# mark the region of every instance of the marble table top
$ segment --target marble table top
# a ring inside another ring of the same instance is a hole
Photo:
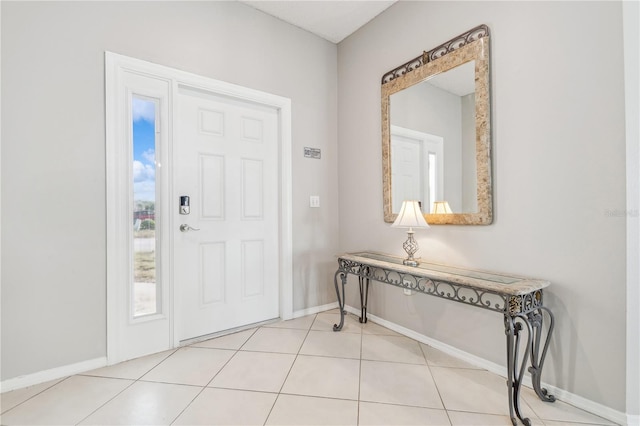
[[[349,253],[338,256],[339,258],[371,266],[420,277],[443,281],[502,294],[518,296],[531,293],[549,286],[550,281],[488,271],[469,269],[445,264],[431,263],[417,259],[421,263],[417,266],[402,265],[403,258],[387,254],[365,251],[367,252]]]

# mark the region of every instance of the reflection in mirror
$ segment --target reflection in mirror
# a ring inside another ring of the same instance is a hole
[[[392,188],[393,198],[393,212],[398,214],[404,200],[419,200],[422,204],[431,206],[438,199],[442,198],[444,181],[443,172],[443,138],[438,136],[402,127],[391,125]]]
[[[489,35],[487,26],[479,26],[384,75],[382,93],[383,151],[383,164],[385,221],[393,222],[404,200],[420,200],[425,217],[430,224],[489,224],[492,220],[489,114]],[[453,213],[433,215],[435,202],[447,202]]]
[[[477,212],[475,152],[475,91],[474,60],[464,64],[390,95],[391,129],[392,192],[393,214],[398,213],[403,200],[410,199],[421,200],[424,206],[423,211],[433,213],[434,201],[446,200],[454,213],[473,213]]]

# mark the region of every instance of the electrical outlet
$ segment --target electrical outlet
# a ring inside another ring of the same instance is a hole
[[[310,196],[310,207],[315,208],[321,207],[320,206],[320,197],[316,195],[317,196]]]
[[[405,289],[407,288],[403,289],[404,295],[411,296],[413,293],[411,289]]]

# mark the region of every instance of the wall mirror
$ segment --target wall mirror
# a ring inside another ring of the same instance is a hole
[[[384,74],[382,80],[382,124],[384,220],[390,223],[394,221],[404,200],[420,200],[428,224],[488,225],[492,222],[491,145],[490,125],[489,27],[481,25]]]

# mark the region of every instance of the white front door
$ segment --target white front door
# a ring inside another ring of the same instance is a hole
[[[178,341],[279,317],[279,144],[278,109],[226,97],[180,85],[177,92],[176,132],[173,147],[174,169],[174,252],[173,279],[180,321],[176,329]],[[189,215],[179,205],[180,197],[189,196]]]
[[[110,364],[175,347],[183,340],[279,316],[284,320],[292,317],[291,103],[289,99],[128,57],[107,52],[105,56],[106,95],[107,211],[107,357]],[[138,208],[135,194],[142,175],[155,179],[155,212],[147,197],[144,211]],[[141,144],[138,150],[135,104],[140,100],[156,113],[140,115],[152,136],[140,138]],[[190,196],[191,214],[179,215],[179,195]],[[155,221],[155,233],[151,236],[140,226],[147,218]],[[144,273],[148,272],[149,260],[155,260],[155,286]],[[179,232],[181,223],[202,230]],[[208,92],[191,90],[187,87],[207,88]]]
[[[425,183],[425,177],[429,174],[423,173],[424,167],[422,164],[422,144],[418,141],[391,134],[391,141],[392,176],[393,212],[399,212],[404,200],[417,200],[423,203],[428,202],[428,187]]]

